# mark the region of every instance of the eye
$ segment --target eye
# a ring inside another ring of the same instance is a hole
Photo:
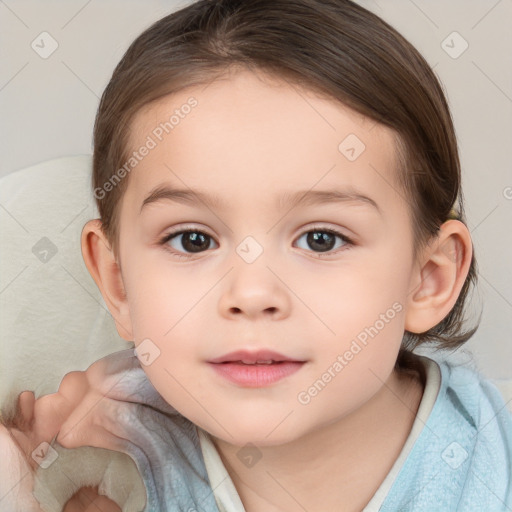
[[[340,250],[347,250],[349,247],[354,245],[351,239],[350,239],[341,233],[333,229],[315,226],[304,233],[297,239],[300,240],[305,237],[305,241],[316,253],[318,250],[320,257],[324,253],[329,253],[328,256],[341,251],[333,251],[333,249],[337,249],[344,246],[346,248]],[[336,241],[337,237],[342,243],[336,245]]]
[[[213,238],[204,232],[196,229],[187,229],[168,233],[159,243],[168,247],[172,254],[180,258],[188,258],[187,254],[180,254],[183,253],[196,254],[210,249],[210,242],[212,242]]]
[[[179,258],[189,258],[191,255],[200,253],[211,249],[211,242],[216,243],[212,237],[206,233],[200,230],[191,228],[178,230],[165,235],[160,244],[164,246],[175,256]],[[315,226],[304,233],[298,238],[299,242],[304,236],[306,244],[322,258],[324,252],[327,256],[341,252],[333,249],[345,248],[340,250],[346,250],[354,245],[351,239],[334,229],[317,226]],[[341,243],[336,244],[336,239],[340,239]]]

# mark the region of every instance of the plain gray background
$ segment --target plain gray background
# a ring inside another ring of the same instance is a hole
[[[512,228],[512,61],[512,0],[359,0],[360,4],[379,15],[397,29],[419,49],[441,79],[452,110],[459,142],[467,215],[479,267],[479,288],[474,303],[477,310],[483,305],[481,328],[463,349],[474,353],[485,373],[495,378],[512,378]],[[0,176],[51,158],[92,152],[92,128],[100,96],[115,66],[132,40],[154,21],[190,2],[154,0],[0,0],[0,109],[2,120],[0,127],[1,155]],[[59,46],[49,57],[43,58],[31,47],[44,37],[47,51],[52,41],[41,32],[48,32]],[[7,215],[0,207],[0,215]]]

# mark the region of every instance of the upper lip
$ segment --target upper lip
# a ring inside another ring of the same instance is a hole
[[[242,361],[252,363],[259,361],[266,361],[271,360],[276,361],[291,361],[304,362],[286,356],[271,350],[264,349],[255,351],[240,350],[229,353],[208,361],[210,363],[218,363]]]

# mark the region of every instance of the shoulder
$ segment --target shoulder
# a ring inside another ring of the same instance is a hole
[[[432,361],[439,367],[441,375],[441,383],[438,396],[436,401],[436,405],[444,415],[448,424],[455,424],[460,428],[467,429],[479,434],[481,438],[497,441],[492,434],[498,433],[503,442],[512,443],[512,415],[507,409],[504,398],[494,384],[479,371],[474,364],[460,362],[456,363],[445,360]]]
[[[448,510],[471,511],[478,510],[497,511],[512,509],[512,417],[498,389],[473,366],[469,364],[422,356],[427,376],[427,384],[425,398],[434,402],[428,417],[421,417],[422,429],[387,499],[385,510],[427,511],[434,510]],[[433,384],[437,377],[437,395]]]
[[[441,385],[437,402],[438,410],[433,410],[433,416],[430,425],[438,432],[445,447],[440,454],[449,478],[457,471],[465,484],[461,489],[460,505],[462,510],[469,510],[476,502],[488,510],[502,510],[502,506],[512,507],[512,415],[507,409],[505,401],[496,386],[479,371],[473,363],[451,363],[447,361],[439,361],[441,376]]]
[[[501,394],[494,384],[479,371],[474,362],[436,360],[441,376],[439,392],[433,409],[426,426],[432,430],[441,470],[447,480],[456,481],[461,493],[460,505],[464,511],[463,503],[469,507],[471,499],[486,507],[492,506],[500,507],[500,502],[512,505],[511,471],[512,453],[512,417]]]

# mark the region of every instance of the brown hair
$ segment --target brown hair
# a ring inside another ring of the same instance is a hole
[[[396,134],[397,180],[405,200],[409,203],[414,233],[414,256],[437,234],[441,224],[449,218],[455,218],[465,223],[459,156],[451,115],[441,86],[434,72],[416,49],[384,20],[349,0],[200,0],[155,22],[132,43],[117,66],[101,98],[94,129],[93,188],[99,191],[129,159],[128,147],[130,123],[141,108],[162,97],[190,86],[204,84],[216,79],[233,66],[260,70],[340,102],[369,118],[390,128]],[[452,311],[437,325],[421,334],[405,332],[396,368],[406,367],[413,349],[423,343],[434,342],[441,348],[456,348],[469,339],[479,326],[463,332],[465,302],[471,285],[476,283],[476,262],[473,256],[467,278]],[[127,182],[126,177],[100,197],[95,194],[104,232],[117,258],[120,204]]]

